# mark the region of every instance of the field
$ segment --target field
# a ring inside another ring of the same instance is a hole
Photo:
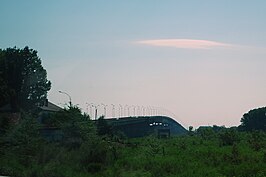
[[[178,176],[182,177],[197,176],[221,176],[262,177],[266,176],[266,164],[265,133],[261,132],[239,132],[234,129],[225,129],[216,132],[211,129],[197,131],[191,131],[188,135],[161,139],[151,136],[143,138],[131,139],[103,136],[94,136],[79,145],[74,146],[75,143],[57,142],[47,142],[35,136],[34,138],[26,139],[30,137],[17,137],[17,139],[22,138],[28,141],[16,146],[4,143],[1,147],[1,151],[0,171],[2,175],[18,176],[65,177],[87,177],[91,176],[126,177],[153,177]]]

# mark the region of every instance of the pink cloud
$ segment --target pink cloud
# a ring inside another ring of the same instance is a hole
[[[170,47],[188,49],[211,49],[219,47],[231,47],[234,45],[219,42],[206,40],[201,40],[183,39],[160,39],[158,40],[147,40],[137,41],[138,44],[142,44],[146,45],[162,47]]]

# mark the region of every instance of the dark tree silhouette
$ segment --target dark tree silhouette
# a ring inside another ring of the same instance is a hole
[[[22,109],[26,111],[33,110],[38,104],[42,104],[45,100],[47,96],[47,92],[51,89],[51,82],[47,80],[47,74],[41,63],[41,59],[37,56],[37,51],[26,47],[23,49],[19,49],[15,47],[13,48],[8,48],[0,51],[0,80],[1,84],[0,89],[0,93],[1,97],[0,106],[10,104],[13,109]]]
[[[257,130],[266,130],[266,107],[262,107],[264,108],[260,108],[251,110],[247,113],[245,113],[241,119],[241,122],[240,129],[248,131]]]

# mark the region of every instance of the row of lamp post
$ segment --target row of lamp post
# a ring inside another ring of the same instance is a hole
[[[167,115],[167,113],[164,109],[156,107],[146,106],[126,105],[124,105],[124,106],[120,104],[116,106],[117,105],[112,104],[108,105],[103,103],[102,104],[86,103],[87,108],[86,109],[88,114],[95,119],[99,118],[98,117],[100,107],[102,107],[103,114],[102,115],[102,116],[107,117],[107,112],[108,114],[107,108],[109,108],[111,115],[112,118],[118,117],[119,118],[123,117],[136,116],[152,116]],[[118,107],[118,109],[115,108]],[[90,113],[89,111],[90,109]],[[117,112],[117,116],[116,114]],[[94,113],[94,117],[93,115]]]
[[[172,114],[170,112],[165,109],[159,108],[158,107],[146,106],[126,105],[124,106],[120,104],[118,106],[118,116],[116,117],[142,116],[160,116]],[[99,106],[103,106],[103,112],[104,112],[103,116],[107,117],[107,109],[108,105],[103,103],[101,105],[92,103],[86,103],[86,109],[87,113],[91,116],[92,119],[93,115],[93,111],[94,113],[94,117],[95,121],[98,117]],[[72,106],[71,96],[68,93],[61,91],[59,91],[59,93],[67,95],[69,99],[69,104],[71,108]],[[115,118],[116,116],[116,112],[115,109],[116,105],[112,104],[111,103],[112,113],[112,117]],[[90,114],[88,109],[88,108],[90,108]],[[132,109],[132,114],[130,114],[130,112]]]

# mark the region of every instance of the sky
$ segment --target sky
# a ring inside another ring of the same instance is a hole
[[[73,104],[80,106],[84,112],[90,111],[86,103],[92,103],[96,105],[107,104],[107,117],[112,116],[111,104],[115,104],[115,111],[117,116],[119,104],[131,106],[131,114],[133,114],[133,105],[137,106],[152,107],[162,113],[166,113],[187,128],[189,126],[213,125],[238,126],[242,115],[252,109],[265,106],[266,102],[266,20],[266,0],[222,0],[218,1],[208,0],[133,0],[114,0],[110,1],[96,0],[28,0],[24,1],[16,0],[2,0],[0,8],[0,48],[17,47],[22,48],[26,46],[37,50],[42,63],[48,74],[48,78],[52,83],[52,88],[48,94],[49,100],[57,105],[64,106],[69,101],[67,96],[58,92],[60,90],[70,94]],[[103,106],[99,106],[99,114],[103,114]]]

